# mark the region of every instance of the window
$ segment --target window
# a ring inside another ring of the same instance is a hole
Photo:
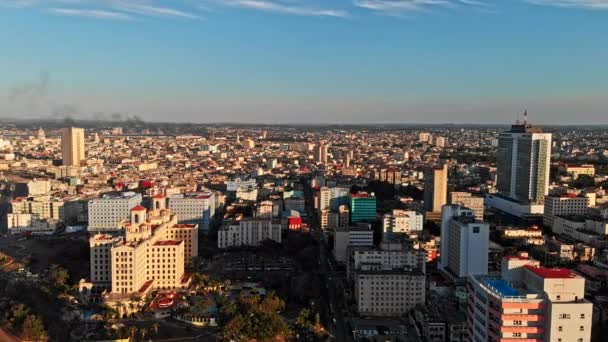
[[[562,313],[563,314],[559,314],[559,319],[570,319],[570,314]]]
[[[585,314],[583,313],[584,314],[580,314],[580,319],[585,319]]]
[[[477,234],[478,233],[480,232],[480,228],[478,227],[473,227],[473,233]]]
[[[580,326],[579,329],[579,331],[584,331],[584,326]]]
[[[559,332],[562,332],[563,331],[563,327],[561,326],[559,326],[558,329]]]

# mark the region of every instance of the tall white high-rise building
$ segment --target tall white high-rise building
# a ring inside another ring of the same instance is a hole
[[[472,210],[459,205],[446,205],[442,207],[441,228],[441,253],[440,266],[452,276],[460,278],[472,275],[486,275],[488,271],[489,231],[489,225],[475,219],[475,215]]]
[[[540,204],[544,203],[544,198],[548,193],[552,134],[543,132],[539,129],[533,127],[527,123],[527,112],[523,124],[517,123],[509,131],[501,133],[498,139],[497,162],[497,188],[501,194],[525,203]]]
[[[62,129],[61,143],[62,157],[63,165],[70,166],[79,166],[81,161],[85,159],[85,146],[84,129],[72,127]]]

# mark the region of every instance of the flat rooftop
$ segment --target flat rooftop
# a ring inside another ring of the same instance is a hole
[[[483,281],[487,286],[492,288],[499,294],[503,297],[513,297],[521,295],[520,291],[515,288],[504,279],[484,279]]]
[[[169,197],[172,199],[209,199],[214,194],[211,192],[193,192],[191,193],[176,194]]]
[[[113,199],[130,198],[134,197],[138,195],[138,193],[134,192],[125,192],[121,193],[106,193],[102,195],[101,199]]]
[[[528,270],[545,279],[559,279],[574,278],[579,277],[569,269],[559,268],[553,268],[535,267],[528,265],[523,266]]]
[[[154,246],[175,246],[180,244],[184,241],[178,240],[162,240],[160,241],[156,241],[158,242],[154,243]]]

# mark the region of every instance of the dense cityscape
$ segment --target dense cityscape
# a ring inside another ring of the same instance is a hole
[[[573,342],[605,341],[608,325],[608,131],[602,126],[535,126],[526,111],[503,125],[266,125],[149,123],[137,118],[111,121],[59,120],[3,120],[0,124],[0,341],[236,341]]]

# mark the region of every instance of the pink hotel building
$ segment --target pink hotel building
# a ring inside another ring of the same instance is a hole
[[[539,261],[531,260],[523,253],[521,257],[505,257],[502,262],[501,278],[493,278],[486,276],[469,276],[468,287],[469,293],[467,311],[470,341],[475,342],[591,342],[592,304],[584,298],[585,279],[567,269],[556,269],[539,267]]]

